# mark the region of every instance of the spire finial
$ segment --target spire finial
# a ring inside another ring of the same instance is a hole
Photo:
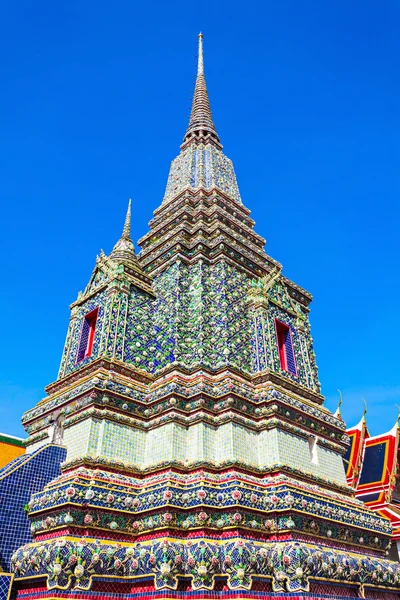
[[[198,64],[197,75],[189,124],[181,148],[192,141],[201,141],[204,143],[213,142],[220,150],[222,147],[219,140],[212,117],[207,89],[204,74],[203,45],[203,36],[201,32],[198,36]]]
[[[200,32],[198,36],[198,68],[197,75],[204,75],[204,70],[203,49],[203,36],[201,32]]]
[[[135,253],[134,245],[131,239],[131,199],[129,199],[127,211],[122,234],[120,238],[114,247],[109,257],[119,262],[133,262],[137,263],[137,259]]]
[[[397,404],[395,404],[395,405],[398,410],[397,423],[400,427],[400,406]]]
[[[131,199],[129,199],[128,203],[128,207],[125,220],[122,236],[122,238],[130,240],[131,238]]]
[[[362,398],[364,405],[363,419],[364,418],[365,418],[368,409],[367,408],[367,403],[365,399],[363,398]]]
[[[339,401],[337,409],[334,414],[335,417],[340,418],[341,418],[341,406],[343,401],[342,392],[339,390],[338,389],[339,395]]]

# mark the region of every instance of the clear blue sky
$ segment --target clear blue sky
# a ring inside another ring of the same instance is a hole
[[[119,236],[128,198],[132,196],[134,216],[133,235],[134,242],[147,231],[147,223],[162,199],[170,161],[176,156],[187,124],[195,76],[198,32],[204,33],[205,67],[214,119],[227,155],[233,160],[245,206],[251,208],[257,231],[267,239],[267,252],[283,264],[285,274],[314,294],[311,318],[321,380],[328,407],[336,409],[338,387],[344,392],[343,415],[351,425],[361,417],[363,396],[369,403],[369,429],[375,434],[390,428],[395,422],[400,395],[399,364],[399,161],[400,118],[399,107],[400,5],[395,1],[313,1],[283,0],[242,3],[235,0],[191,2],[4,1],[0,12],[0,145],[1,257],[2,267],[0,371],[0,430],[21,436],[20,414],[44,396],[43,387],[56,378],[69,317],[68,306],[87,282],[101,247],[108,253]]]

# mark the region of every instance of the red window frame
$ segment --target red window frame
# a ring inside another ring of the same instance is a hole
[[[99,307],[97,307],[91,311],[84,316],[82,322],[81,334],[77,354],[77,358],[76,362],[78,363],[86,358],[91,356],[92,354],[96,325],[98,315]],[[83,328],[86,322],[89,326],[88,338],[87,340],[86,347],[83,354],[81,348]]]
[[[277,343],[281,369],[293,375],[297,376],[297,368],[292,337],[290,327],[277,319],[275,319],[275,326]],[[288,341],[291,347],[292,358],[293,358],[294,371],[291,370],[288,365],[287,349],[287,345]]]

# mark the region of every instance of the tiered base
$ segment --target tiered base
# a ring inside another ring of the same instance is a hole
[[[232,598],[236,600],[275,600],[279,598],[289,598],[293,600],[346,600],[350,598],[363,598],[371,600],[398,600],[400,596],[393,592],[365,588],[361,590],[358,586],[347,586],[321,582],[311,582],[309,591],[292,593],[273,592],[269,581],[255,579],[251,590],[233,591],[229,589],[224,578],[218,578],[213,591],[202,590],[194,592],[186,580],[180,580],[177,590],[156,590],[150,581],[133,582],[115,581],[111,582],[99,581],[94,582],[91,590],[84,593],[79,590],[48,590],[42,583],[32,588],[32,584],[18,587],[17,598],[21,600],[36,600],[40,598],[46,599],[99,600],[111,599],[120,600],[136,600],[150,598],[154,600],[228,600]]]
[[[13,567],[19,589],[17,598],[62,598],[63,592],[77,594],[79,598],[91,598],[100,595],[109,597],[150,595],[158,598],[175,597],[214,598],[219,595],[241,598],[275,597],[306,598],[343,598],[354,597],[399,599],[400,565],[385,559],[299,541],[262,541],[245,539],[239,531],[227,533],[218,539],[197,534],[183,539],[166,537],[133,543],[89,539],[55,538],[22,547],[13,557]],[[29,580],[29,589],[24,588]]]

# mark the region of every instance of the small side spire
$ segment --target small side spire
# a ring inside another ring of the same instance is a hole
[[[220,148],[222,148],[212,117],[209,99],[204,74],[203,43],[203,36],[201,32],[198,37],[198,63],[196,83],[193,97],[192,108],[188,128],[185,135],[182,147],[186,146],[188,143],[194,139],[198,140],[202,138],[206,141],[211,141]]]
[[[122,236],[122,238],[131,240],[131,199],[129,199],[128,203],[128,207],[125,220]]]
[[[131,239],[131,199],[129,199],[127,212],[121,237],[115,245],[110,255],[111,259],[117,262],[123,263],[125,262],[138,264],[136,255],[134,245]]]

